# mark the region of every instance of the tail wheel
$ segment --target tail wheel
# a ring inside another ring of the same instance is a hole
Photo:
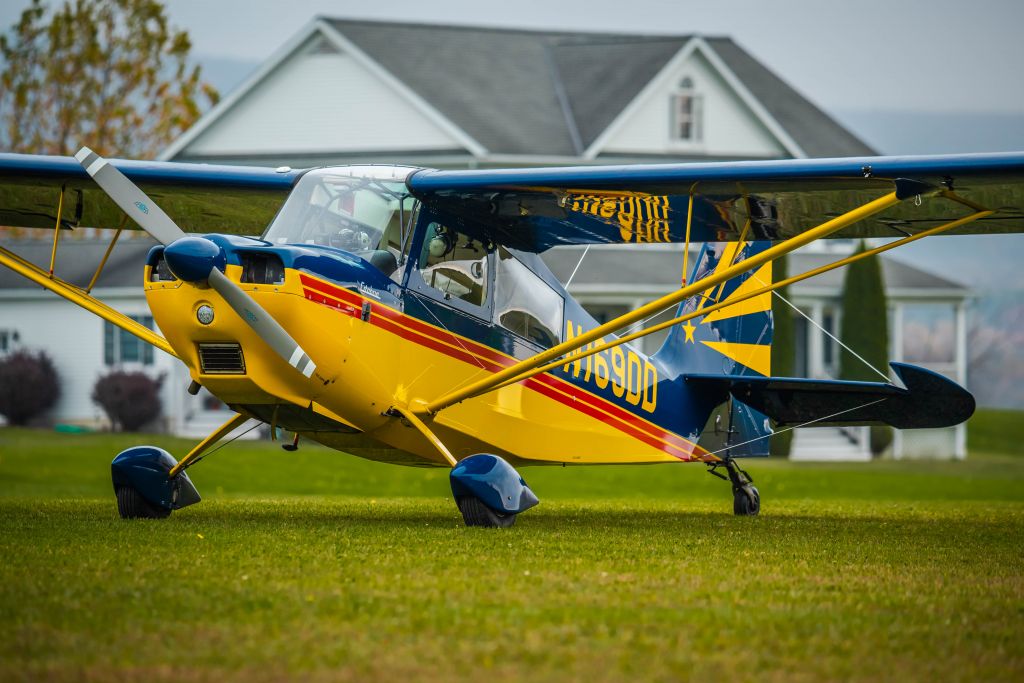
[[[479,498],[472,496],[465,496],[457,500],[458,507],[463,516],[466,525],[470,527],[503,528],[513,527],[517,514],[501,514],[497,513],[483,503]]]
[[[139,518],[154,519],[166,518],[171,514],[171,510],[154,505],[147,500],[134,488],[127,486],[117,486],[116,491],[117,506],[120,516],[124,519],[135,519]]]
[[[758,489],[750,484],[734,490],[734,514],[742,516],[754,516],[759,514],[760,508],[760,499]]]

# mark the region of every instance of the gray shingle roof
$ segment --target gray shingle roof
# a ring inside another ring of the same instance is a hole
[[[579,155],[577,140],[587,147],[678,51],[693,37],[688,35],[664,36],[541,31],[327,19],[328,23],[492,153],[548,155]],[[708,38],[707,43],[809,156],[871,155],[875,152],[727,38]]]
[[[871,156],[877,153],[795,90],[729,38],[707,38],[708,43],[758,100],[801,147],[809,157],[859,156]]]
[[[539,34],[517,31],[334,20],[331,25],[490,151],[519,154],[574,154],[573,146],[556,93],[546,55],[546,46],[551,42],[570,37],[563,34]]]
[[[589,251],[573,280],[573,285],[609,285],[609,273],[614,273],[614,283],[655,285],[667,292],[679,285],[681,271],[682,251],[657,248],[638,253],[632,248],[594,246]],[[961,290],[966,294],[967,286],[922,270],[892,258],[881,257],[884,278],[887,289],[950,290]],[[578,263],[583,247],[560,247],[546,252],[541,256],[559,280],[564,283]],[[789,256],[789,271],[791,275],[805,272],[842,258],[841,254],[797,253]],[[793,286],[796,293],[807,288],[841,291],[845,270],[841,268],[819,275]],[[691,267],[695,259],[696,252],[692,250],[690,260]]]
[[[552,52],[559,75],[564,84],[584,147],[589,146],[613,121],[618,114],[688,41],[689,36],[669,37],[609,36],[592,36],[584,41],[564,42],[552,47]]]
[[[148,252],[157,243],[147,236],[122,237],[115,247],[97,283],[95,288],[118,287],[137,287],[141,296],[143,281],[143,269]],[[69,283],[83,287],[88,285],[108,246],[109,240],[84,239],[78,240],[65,236],[61,240],[57,256],[55,275]],[[52,243],[44,239],[0,239],[0,245],[31,262],[45,269],[49,267]],[[0,289],[40,289],[37,285],[6,268],[0,267]]]
[[[897,259],[883,256],[881,260],[884,281],[888,289],[931,289],[962,290],[966,293],[968,289],[966,285],[920,269]],[[840,257],[836,254],[797,254],[791,257],[793,265],[790,269],[792,273],[804,272],[828,264]],[[840,268],[805,281],[807,286],[841,289],[846,270]]]

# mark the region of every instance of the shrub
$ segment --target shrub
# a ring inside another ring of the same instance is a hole
[[[35,354],[25,351],[16,351],[0,361],[0,412],[11,425],[25,425],[33,418],[52,407],[60,396],[59,379],[53,363],[46,353],[41,351]]]
[[[128,372],[116,370],[99,378],[94,386],[91,398],[105,412],[115,431],[136,431],[160,415],[161,409],[159,393],[164,377],[163,375],[155,379],[141,372]]]

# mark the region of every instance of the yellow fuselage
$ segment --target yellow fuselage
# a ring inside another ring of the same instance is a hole
[[[513,363],[515,359],[362,295],[299,271],[287,268],[283,285],[240,284],[317,362],[317,372],[308,379],[286,363],[209,287],[176,281],[150,282],[150,268],[146,271],[146,297],[158,326],[190,371],[192,378],[224,402],[245,412],[247,406],[297,406],[338,425],[338,431],[317,428],[297,431],[327,445],[348,451],[354,431],[398,451],[366,457],[421,465],[448,464],[434,446],[406,420],[387,413],[396,404],[416,412],[423,403]],[[675,462],[702,458],[707,454],[689,441],[554,374],[546,373],[455,405],[432,416],[423,415],[427,423],[458,460],[485,451],[521,464],[591,464]],[[238,343],[244,355],[244,374],[205,374],[200,367],[199,343]],[[216,315],[210,324],[200,323],[195,312],[203,303],[212,306]],[[238,283],[242,268],[228,265],[227,276]]]

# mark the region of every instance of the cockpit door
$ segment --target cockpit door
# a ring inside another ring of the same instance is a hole
[[[423,236],[414,247],[407,285],[409,289],[451,308],[478,318],[482,321],[490,321],[493,295],[493,248],[489,249],[484,243],[431,216],[424,216]]]

